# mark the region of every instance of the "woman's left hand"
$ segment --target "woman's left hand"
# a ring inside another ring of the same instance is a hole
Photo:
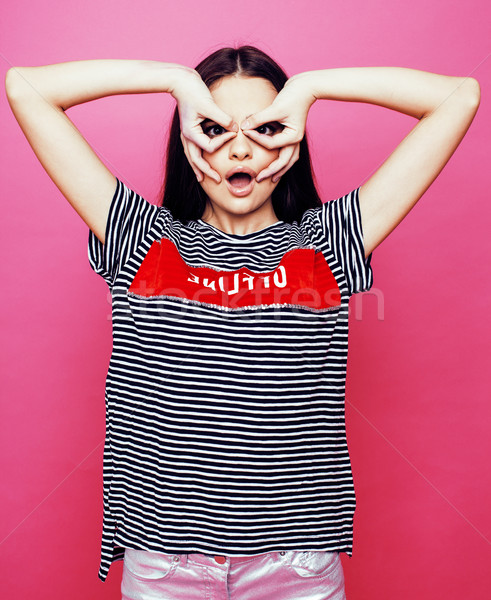
[[[256,142],[269,149],[280,148],[280,154],[269,166],[258,174],[257,181],[259,181],[271,176],[275,182],[295,163],[299,156],[299,145],[305,134],[305,128],[308,112],[311,106],[316,99],[302,83],[301,77],[295,76],[288,80],[271,105],[265,109],[248,117],[240,126],[244,133]],[[282,130],[273,136],[261,133],[260,130],[262,125],[276,122],[282,126]]]

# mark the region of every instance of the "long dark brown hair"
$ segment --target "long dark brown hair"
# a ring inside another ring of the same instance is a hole
[[[174,218],[185,222],[201,218],[206,206],[207,196],[196,178],[186,158],[180,137],[180,122],[177,107],[171,125],[167,149],[167,156],[161,204],[170,210]],[[242,46],[237,48],[222,48],[205,58],[196,68],[207,87],[223,77],[237,74],[249,77],[258,77],[268,80],[279,93],[288,78],[280,66],[261,50],[251,46]],[[315,186],[307,140],[305,136],[300,143],[300,152],[299,159],[281,178],[272,195],[273,208],[278,219],[287,222],[299,221],[307,209],[316,207],[322,204]]]

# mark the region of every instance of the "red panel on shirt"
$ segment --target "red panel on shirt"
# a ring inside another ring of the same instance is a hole
[[[340,292],[336,281],[322,253],[316,253],[313,248],[300,248],[286,252],[276,270],[264,272],[254,272],[244,267],[233,271],[221,271],[206,267],[193,267],[184,262],[174,243],[164,237],[162,240],[153,242],[128,291],[141,297],[177,297],[193,302],[218,306],[230,309],[259,306],[280,305],[293,305],[318,310],[327,309],[341,305]]]

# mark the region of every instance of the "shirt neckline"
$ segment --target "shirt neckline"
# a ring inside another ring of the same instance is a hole
[[[279,220],[261,229],[245,234],[233,234],[225,232],[221,230],[213,225],[209,223],[204,221],[200,218],[197,222],[214,231],[220,235],[225,237],[242,240],[250,238],[265,232],[274,227],[280,224],[284,224],[284,221]]]

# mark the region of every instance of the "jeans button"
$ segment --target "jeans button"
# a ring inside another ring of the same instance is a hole
[[[214,559],[217,563],[222,565],[226,563],[226,557],[222,556],[214,556]]]

